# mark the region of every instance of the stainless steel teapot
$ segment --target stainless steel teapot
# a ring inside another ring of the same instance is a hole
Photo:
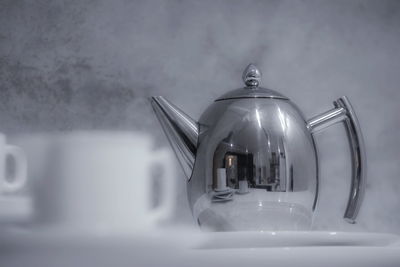
[[[291,230],[308,229],[311,224],[318,197],[318,156],[313,134],[338,122],[344,122],[350,144],[352,163],[352,171],[351,188],[344,219],[350,223],[354,223],[363,199],[366,169],[364,144],[358,121],[349,100],[344,96],[334,102],[334,108],[322,114],[306,120],[297,106],[285,96],[275,91],[259,87],[262,73],[251,63],[242,74],[245,87],[228,92],[214,101],[202,115],[198,123],[161,96],[151,97],[152,106],[187,177],[187,188],[189,203],[195,218],[201,227],[224,231],[231,230]]]

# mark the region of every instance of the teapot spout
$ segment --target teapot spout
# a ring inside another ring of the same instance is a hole
[[[155,96],[150,99],[154,111],[169,141],[188,180],[190,179],[193,170],[197,148],[197,144],[199,132],[198,123],[187,115],[181,110],[161,96]]]

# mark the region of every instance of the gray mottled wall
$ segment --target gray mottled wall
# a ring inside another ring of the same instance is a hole
[[[147,131],[162,145],[167,144],[146,100],[150,95],[164,95],[196,119],[211,100],[227,91],[241,86],[241,71],[250,62],[256,63],[264,73],[263,86],[277,90],[290,97],[309,117],[329,109],[333,100],[342,95],[348,95],[357,111],[367,145],[369,173],[365,202],[357,226],[346,225],[340,220],[348,193],[350,166],[344,130],[339,126],[316,136],[321,158],[321,198],[316,219],[316,229],[387,231],[400,232],[400,176],[400,1],[172,1],[40,0],[36,1],[0,0],[0,130],[11,135],[22,133],[42,132],[78,129],[118,129]],[[189,214],[181,211],[182,218]]]

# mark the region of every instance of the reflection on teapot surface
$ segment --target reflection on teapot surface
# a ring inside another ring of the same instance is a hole
[[[213,174],[210,180],[205,179],[207,193],[219,188],[217,170],[223,168],[226,172],[226,184],[232,189],[236,189],[236,194],[224,201],[212,195],[210,199],[204,198],[195,201],[206,201],[202,203],[194,204],[194,215],[199,217],[199,224],[209,229],[220,230],[295,229],[299,230],[309,229],[311,222],[311,214],[315,207],[317,199],[317,178],[318,173],[315,146],[313,141],[304,121],[294,105],[286,100],[280,102],[278,107],[275,102],[262,99],[237,99],[220,102],[219,109],[224,103],[225,109],[216,123],[208,118],[209,127],[202,132],[203,124],[200,124],[200,131],[199,142],[209,144],[205,147],[200,146],[197,154],[212,155],[212,165]],[[194,173],[202,171],[202,167],[207,174],[207,159],[201,164],[200,159],[195,159],[200,161],[194,165]],[[240,194],[239,182],[246,181],[249,189],[247,195]],[[240,213],[240,217],[233,214],[230,211]]]
[[[313,135],[317,131],[339,122],[343,121],[348,135],[352,159],[352,175],[350,195],[344,217],[349,223],[354,223],[363,199],[365,179],[365,154],[363,140],[357,119],[348,99],[343,97],[334,102],[335,108],[306,121],[300,110],[285,96],[272,90],[259,87],[262,73],[251,63],[243,73],[244,88],[231,91],[218,98],[206,110],[197,122],[162,97],[152,97],[152,106],[188,178],[187,186],[189,203],[195,218],[202,227],[215,230],[282,230],[305,229],[310,227],[318,196],[318,157]]]
[[[271,143],[265,129],[261,129],[265,134],[263,142],[258,144],[267,144],[266,146],[254,144],[249,146],[254,148],[254,151],[239,145],[231,138],[227,138],[217,146],[214,156],[214,160],[213,169],[222,168],[226,169],[227,184],[230,188],[239,189],[239,181],[246,181],[248,186],[252,188],[258,188],[276,192],[293,191],[293,165],[286,166],[286,152],[281,138],[277,148],[272,148]],[[214,170],[213,188],[218,188],[217,181]],[[232,136],[230,132],[229,137]],[[248,140],[253,140],[249,138]]]

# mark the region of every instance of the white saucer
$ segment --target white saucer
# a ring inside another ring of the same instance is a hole
[[[215,192],[229,192],[230,190],[234,190],[232,188],[228,187],[225,189],[214,189]]]
[[[231,192],[235,192],[238,190],[234,189],[233,189],[229,187],[227,188],[222,190],[220,189],[215,189],[212,191],[218,194],[228,193]]]
[[[289,247],[350,247],[396,247],[400,249],[400,236],[395,234],[381,233],[347,232],[302,231],[264,231],[260,232],[256,231],[239,231],[235,232],[223,232],[207,233],[207,238],[205,238],[205,242],[198,245],[197,249],[243,249],[266,248]]]
[[[215,190],[211,192],[210,193],[212,199],[210,200],[213,202],[224,202],[229,201],[233,199],[233,196],[236,191],[235,189],[228,188],[225,190],[217,191]]]

